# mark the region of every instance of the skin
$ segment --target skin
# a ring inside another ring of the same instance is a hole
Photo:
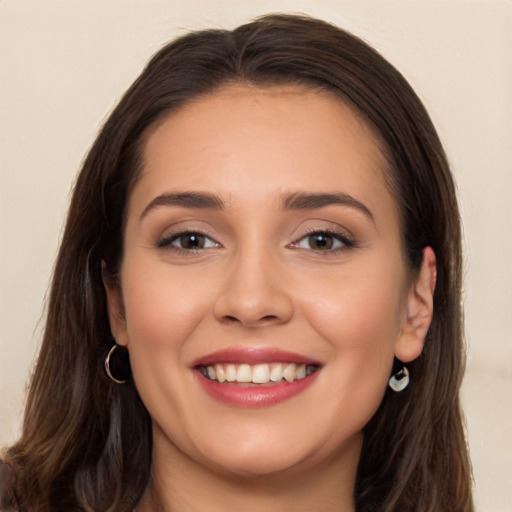
[[[394,356],[407,363],[420,354],[432,314],[435,262],[433,252],[427,248],[420,273],[410,272],[401,253],[399,213],[385,181],[385,163],[373,133],[351,108],[329,94],[293,86],[257,88],[239,84],[228,86],[192,102],[159,124],[147,138],[143,170],[129,200],[125,238],[125,252],[118,285],[106,284],[112,332],[117,342],[129,348],[134,381],[154,423],[153,481],[138,510],[213,511],[231,509],[281,511],[295,510],[354,511],[353,490],[363,435],[361,431],[377,409],[385,391]],[[277,348],[304,355],[322,363],[315,380],[305,391],[279,404],[256,409],[246,409],[221,403],[206,394],[192,365],[199,357],[230,347]],[[365,205],[329,204],[321,207],[294,209],[283,207],[283,198],[299,193],[342,193]],[[212,193],[225,205],[222,209],[153,203],[158,196],[181,192]],[[188,240],[177,235],[185,230],[203,233],[206,245],[197,251],[179,247]],[[318,249],[308,237],[311,232],[327,232],[322,240],[334,244],[332,249]]]

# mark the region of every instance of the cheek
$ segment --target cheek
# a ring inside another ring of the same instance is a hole
[[[170,272],[168,266],[159,266],[156,262],[151,269],[132,270],[124,276],[123,289],[128,346],[134,378],[141,396],[154,396],[164,392],[166,383],[183,384],[178,381],[178,372],[189,358],[189,348],[191,335],[210,309],[210,300],[203,290],[175,272]]]
[[[193,333],[210,308],[210,300],[198,286],[193,286],[183,278],[183,273],[170,272],[169,266],[155,262],[150,266],[126,265],[122,279],[127,338],[133,377],[140,396],[153,419],[164,424],[174,424],[188,407],[185,395],[174,391],[188,385],[186,381],[189,376],[182,371],[186,361],[190,360],[188,347]]]
[[[309,322],[331,345],[334,350],[334,357],[344,359],[349,354],[361,358],[361,364],[368,366],[374,365],[387,367],[393,356],[394,345],[398,338],[401,317],[404,304],[401,291],[402,274],[401,269],[388,266],[384,269],[374,265],[366,265],[361,269],[349,269],[340,268],[340,272],[323,277],[320,281],[316,275],[316,293],[304,294],[303,309],[308,316]]]
[[[161,269],[156,265],[151,269],[135,270],[127,273],[123,281],[123,289],[124,303],[128,334],[131,342],[144,343],[149,344],[162,342],[169,346],[173,339],[178,340],[184,337],[188,331],[201,316],[203,311],[208,308],[209,301],[202,287],[196,286],[178,273],[169,271],[164,264]]]
[[[327,364],[321,375],[321,384],[328,390],[324,400],[318,402],[317,409],[311,412],[312,417],[325,415],[325,404],[330,403],[329,427],[333,439],[340,439],[361,431],[375,413],[384,395],[392,366],[395,343],[398,336],[401,301],[399,284],[391,277],[376,282],[376,275],[367,268],[366,273],[322,281],[316,280],[317,292],[308,296],[302,302],[302,309],[309,325],[328,348],[326,355]]]

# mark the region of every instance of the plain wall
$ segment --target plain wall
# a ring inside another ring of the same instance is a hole
[[[211,27],[233,27],[256,16],[271,11],[301,12],[327,19],[366,39],[402,71],[427,105],[444,143],[458,184],[465,231],[466,261],[465,303],[469,359],[463,394],[476,483],[475,497],[479,512],[512,512],[512,504],[512,154],[512,1],[460,1],[226,0],[148,1],[4,0],[0,2],[0,274],[0,446],[15,440],[19,428],[25,387],[40,339],[42,308],[73,178],[102,121],[150,56],[168,40],[191,29]]]

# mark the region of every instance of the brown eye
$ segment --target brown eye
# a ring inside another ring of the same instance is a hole
[[[333,248],[334,242],[333,236],[329,234],[321,233],[316,233],[308,236],[308,243],[310,248],[314,250],[328,250]]]
[[[321,252],[334,252],[346,248],[354,247],[354,242],[346,236],[340,233],[332,233],[328,231],[316,231],[308,234],[293,244],[293,247],[300,249],[306,249]]]
[[[178,236],[173,240],[172,245],[177,246],[183,249],[200,249],[204,248],[206,239],[204,235],[197,233],[185,233]]]
[[[209,237],[199,232],[180,232],[164,238],[157,243],[157,246],[161,248],[168,247],[180,250],[188,250],[190,251],[206,249],[219,246],[218,243]]]

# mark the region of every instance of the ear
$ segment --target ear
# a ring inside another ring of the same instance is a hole
[[[424,345],[424,341],[432,319],[433,313],[433,298],[436,280],[436,260],[435,255],[431,247],[426,247],[423,251],[423,258],[421,267],[415,279],[411,284],[408,293],[405,313],[401,323],[399,337],[395,349],[395,357],[403,362],[409,362],[415,359],[420,355]]]
[[[118,280],[114,280],[111,276],[106,276],[105,270],[105,266],[103,265],[102,277],[103,283],[106,293],[108,314],[111,332],[117,344],[126,346],[128,342],[126,322],[121,286]]]

